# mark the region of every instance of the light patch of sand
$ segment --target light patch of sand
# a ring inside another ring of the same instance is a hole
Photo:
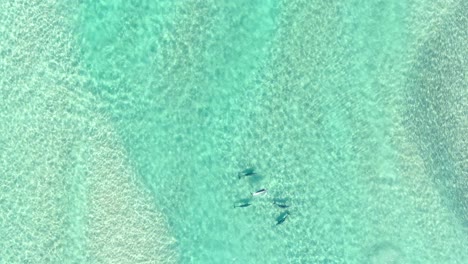
[[[174,263],[177,258],[173,249],[175,241],[169,233],[164,216],[156,210],[152,196],[138,185],[135,174],[126,160],[125,152],[121,147],[111,127],[106,126],[100,128],[98,134],[93,135],[89,140],[89,155],[86,161],[88,167],[86,184],[88,188],[87,196],[89,213],[87,217],[87,236],[91,259],[96,260],[100,263]]]

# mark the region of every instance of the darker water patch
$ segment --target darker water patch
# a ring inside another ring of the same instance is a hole
[[[466,74],[468,62],[468,58],[465,53],[466,39],[468,32],[466,13],[467,7],[466,1],[462,1],[451,14],[447,15],[438,32],[432,35],[421,47],[418,51],[417,61],[412,66],[411,75],[407,78],[408,93],[406,101],[407,109],[405,124],[418,145],[420,154],[424,162],[426,170],[443,198],[444,204],[457,215],[461,223],[468,222],[468,201],[466,197],[468,190],[468,183],[466,179],[468,169],[465,161],[468,157],[465,148],[466,137],[462,133],[468,111],[463,99],[466,94]]]

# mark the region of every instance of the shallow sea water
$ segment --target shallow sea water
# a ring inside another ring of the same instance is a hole
[[[468,95],[466,91],[468,8],[466,1],[283,1],[277,0],[255,1],[148,1],[144,0],[62,1],[6,1],[0,1],[0,248],[0,263],[393,263],[465,263],[468,258],[468,182],[467,167]],[[273,206],[274,199],[289,204],[289,216],[281,226],[275,223],[286,210]],[[253,167],[258,175],[238,179],[238,171]],[[267,187],[268,195],[252,198],[250,193]],[[236,209],[233,204],[249,200],[252,206]]]

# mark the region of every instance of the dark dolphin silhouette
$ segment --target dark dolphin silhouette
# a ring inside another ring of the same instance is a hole
[[[251,167],[252,168],[248,168],[238,173],[238,178],[241,179],[241,177],[253,176],[257,174],[255,171],[255,169]]]
[[[249,203],[241,203],[243,204],[234,205],[234,209],[235,208],[247,207],[253,204]]]
[[[280,208],[288,208],[289,206],[289,205],[282,203],[278,203],[275,201],[272,203]]]
[[[280,225],[281,224],[287,219],[289,215],[289,211],[287,211],[283,213],[277,218],[277,222],[276,225]]]

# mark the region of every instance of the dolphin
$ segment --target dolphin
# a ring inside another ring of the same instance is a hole
[[[289,212],[285,212],[285,214],[278,220],[277,221],[276,225],[282,224],[287,218],[289,216]]]
[[[241,179],[241,177],[253,176],[256,175],[255,169],[253,168],[248,168],[238,173],[238,178]]]
[[[288,208],[289,206],[289,205],[277,203],[275,200],[274,202],[272,203],[280,208]]]
[[[234,204],[234,208],[239,207],[237,208],[243,207],[247,207],[253,204],[249,203],[241,203],[243,204],[235,205]]]
[[[259,190],[253,193],[252,194],[251,192],[252,196],[256,196],[263,195],[267,193],[267,189],[263,189]]]

